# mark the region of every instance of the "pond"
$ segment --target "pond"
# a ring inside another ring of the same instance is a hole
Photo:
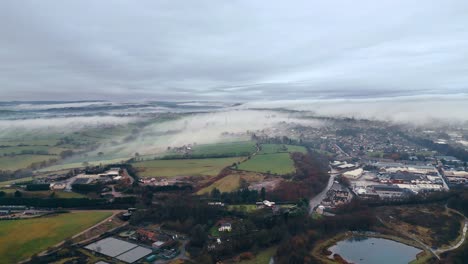
[[[420,249],[387,239],[358,236],[355,236],[341,241],[328,249],[332,252],[331,258],[334,254],[338,254],[345,260],[352,263],[369,264],[377,263],[382,264],[406,264],[415,259],[417,254],[421,252],[421,249]]]

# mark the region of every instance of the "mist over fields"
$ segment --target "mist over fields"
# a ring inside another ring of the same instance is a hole
[[[464,95],[452,96],[429,96],[365,99],[254,101],[241,103],[227,102],[112,102],[101,101],[77,102],[5,102],[0,105],[1,112],[0,125],[0,139],[4,141],[28,138],[46,137],[61,138],[91,131],[96,140],[94,149],[85,157],[78,155],[68,159],[68,162],[81,162],[97,157],[100,152],[99,159],[131,158],[137,153],[141,155],[161,155],[170,147],[178,147],[190,144],[207,144],[251,139],[249,132],[257,132],[265,130],[287,129],[296,125],[315,127],[328,126],[327,121],[310,117],[354,118],[384,121],[415,126],[431,127],[452,124],[464,125],[468,123],[468,97]]]

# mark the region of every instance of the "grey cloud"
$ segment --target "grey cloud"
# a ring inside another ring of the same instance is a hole
[[[2,100],[81,99],[137,99],[141,98],[162,99],[234,99],[238,100],[318,98],[377,97],[442,93],[468,93],[468,15],[468,3],[464,1],[328,1],[324,2],[304,1],[102,1],[83,0],[79,1],[23,1],[5,0],[0,3],[0,93]]]

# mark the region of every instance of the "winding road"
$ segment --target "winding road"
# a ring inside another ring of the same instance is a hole
[[[462,230],[461,239],[454,245],[447,248],[442,248],[434,249],[424,243],[413,235],[401,232],[400,230],[400,233],[407,237],[411,238],[413,240],[419,244],[425,249],[429,251],[436,257],[440,260],[440,254],[457,249],[458,248],[465,242],[466,238],[466,234],[468,230],[468,218],[458,211],[455,210],[447,207],[447,205],[445,205],[446,210],[447,210],[453,213],[458,214],[464,218],[464,226]],[[379,217],[377,217],[377,218],[382,224],[388,228],[392,228],[390,226]]]
[[[442,254],[442,253],[454,250],[458,248],[464,243],[466,239],[466,235],[468,228],[468,218],[466,217],[460,212],[456,210],[447,207],[449,206],[445,205],[446,210],[459,215],[463,217],[464,219],[464,227],[463,227],[461,239],[454,245],[448,248],[442,249],[440,248],[435,251],[438,254]]]
[[[309,204],[309,214],[312,214],[317,206],[321,204],[322,200],[326,198],[326,194],[330,189],[332,186],[334,182],[335,178],[339,173],[337,171],[330,167],[331,170],[329,180],[325,189],[321,192],[315,196],[310,199]]]

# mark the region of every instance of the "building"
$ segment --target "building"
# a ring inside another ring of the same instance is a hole
[[[157,238],[157,234],[151,231],[140,228],[141,229],[138,229],[136,233],[137,233],[139,240],[143,241],[154,242],[158,240]]]
[[[325,207],[323,205],[319,205],[316,210],[317,213],[319,214],[323,214],[324,212]]]
[[[362,176],[362,175],[364,171],[362,168],[359,168],[357,169],[345,172],[343,174],[344,177],[352,179],[357,179]]]
[[[232,227],[231,223],[227,222],[223,222],[225,223],[221,223],[218,229],[219,232],[230,232],[232,231]]]
[[[67,184],[65,183],[52,183],[50,186],[51,190],[65,190],[67,186]]]
[[[443,160],[444,161],[452,163],[461,163],[461,161],[455,157],[451,156],[436,156],[437,159],[441,161]]]
[[[0,210],[0,215],[8,215],[12,212],[10,210]]]
[[[387,199],[402,198],[408,195],[408,190],[400,188],[399,186],[393,185],[373,185],[373,190],[379,197],[383,199]]]

